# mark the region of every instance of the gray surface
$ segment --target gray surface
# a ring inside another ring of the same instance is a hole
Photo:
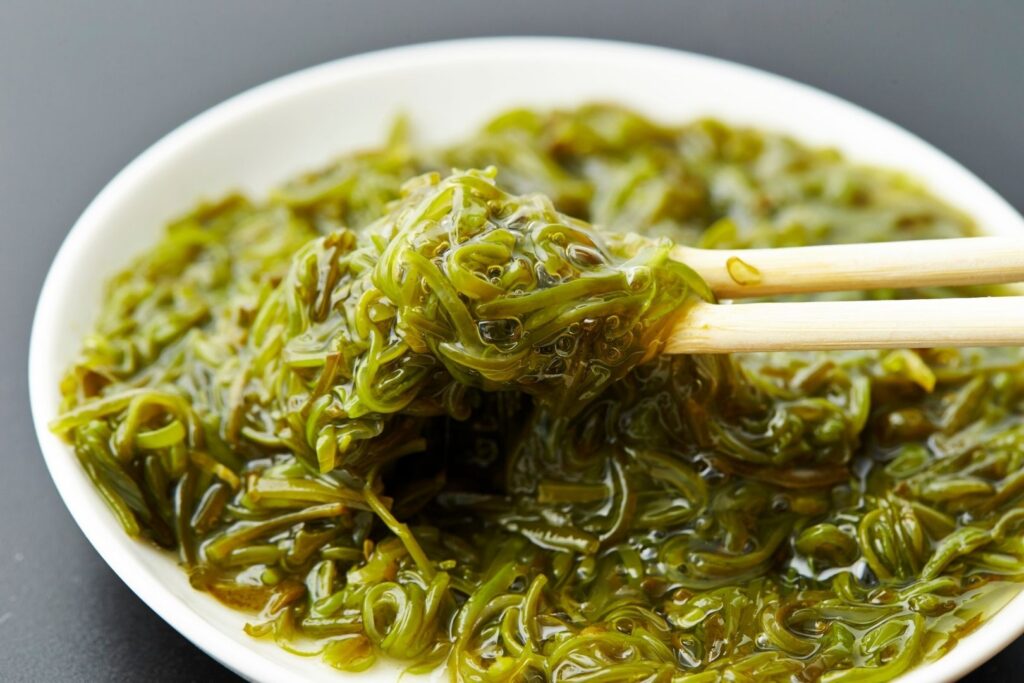
[[[132,595],[89,546],[62,505],[44,469],[30,425],[25,372],[30,319],[45,270],[69,226],[108,179],[149,144],[186,119],[237,92],[296,69],[346,55],[399,44],[478,35],[521,34],[569,34],[655,43],[716,55],[781,73],[845,97],[900,123],[962,161],[1023,210],[1024,185],[1017,170],[1024,158],[1021,134],[1024,2],[977,2],[823,3],[755,0],[699,3],[622,1],[392,2],[209,2],[202,0],[155,2],[0,0],[0,384],[0,424],[4,435],[0,481],[0,679],[7,681],[82,680],[216,681],[234,678],[169,628]],[[1017,679],[1024,666],[1024,642],[1019,642],[973,676],[970,681]]]

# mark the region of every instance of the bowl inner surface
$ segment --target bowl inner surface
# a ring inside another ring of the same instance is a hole
[[[151,147],[111,181],[74,226],[52,265],[39,301],[32,335],[29,368],[32,411],[44,457],[63,499],[82,530],[111,567],[155,611],[198,646],[244,677],[265,682],[301,677],[311,681],[353,680],[357,675],[334,671],[315,658],[298,657],[242,633],[245,617],[192,588],[173,557],[127,537],[98,496],[67,445],[49,433],[46,424],[56,415],[59,399],[58,384],[98,311],[104,281],[156,241],[167,220],[189,209],[200,198],[214,198],[235,188],[259,196],[285,178],[329,161],[340,153],[382,143],[395,115],[408,114],[418,145],[452,142],[469,135],[492,115],[515,106],[545,107],[572,106],[591,101],[617,102],[665,123],[681,123],[703,115],[791,134],[806,144],[836,147],[853,160],[905,170],[936,194],[971,215],[984,231],[994,234],[1024,234],[1024,220],[1005,201],[956,162],[900,128],[845,101],[782,78],[720,60],[659,48],[581,39],[506,38],[456,41],[395,49],[337,61],[302,71],[241,94],[188,122]],[[909,672],[901,682],[953,680],[984,661],[1024,631],[1024,593],[941,660]],[[357,677],[363,681],[395,681],[399,667],[385,663]]]

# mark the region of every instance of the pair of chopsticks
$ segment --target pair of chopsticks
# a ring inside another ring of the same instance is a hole
[[[663,351],[667,353],[713,353],[792,350],[1005,346],[1024,345],[1024,296],[906,300],[728,304],[696,303],[672,332]],[[951,285],[973,285],[1024,282],[1024,238],[979,237],[868,244],[834,245],[772,249],[714,250],[675,246],[672,256],[700,273],[720,301],[785,294]]]

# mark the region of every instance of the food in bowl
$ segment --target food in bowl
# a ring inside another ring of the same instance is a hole
[[[880,681],[944,654],[1016,593],[1022,576],[1020,434],[1024,377],[1017,351],[928,350],[671,357],[658,355],[660,340],[693,301],[711,296],[695,273],[668,258],[670,242],[734,248],[972,235],[972,221],[897,173],[865,167],[773,134],[707,120],[669,128],[616,106],[592,105],[569,111],[512,110],[458,145],[418,150],[402,122],[385,145],[288,182],[262,202],[235,195],[202,205],[169,225],[163,240],[110,282],[102,313],[62,385],[64,413],[54,422],[127,532],[176,551],[194,586],[253,616],[247,631],[346,670],[365,670],[379,655],[406,661],[413,672],[445,665],[453,680],[657,681],[775,680]],[[949,290],[870,294],[928,296]]]

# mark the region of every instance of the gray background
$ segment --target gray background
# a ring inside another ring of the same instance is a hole
[[[31,315],[48,264],[71,224],[101,187],[140,151],[181,122],[237,92],[305,66],[364,51],[413,42],[480,35],[553,34],[605,37],[670,46],[714,55],[761,67],[831,91],[902,124],[966,164],[1022,210],[1024,189],[1018,170],[1024,158],[1021,134],[1024,2],[964,1],[877,2],[715,1],[703,3],[634,0],[544,1],[297,2],[176,0],[172,2],[0,0],[0,436],[0,679],[7,681],[88,680],[215,681],[235,678],[178,635],[129,592],[91,548],[68,515],[46,473],[32,431],[27,401],[26,360]],[[1024,642],[1019,642],[969,678],[972,682],[1018,679],[1024,667]]]

